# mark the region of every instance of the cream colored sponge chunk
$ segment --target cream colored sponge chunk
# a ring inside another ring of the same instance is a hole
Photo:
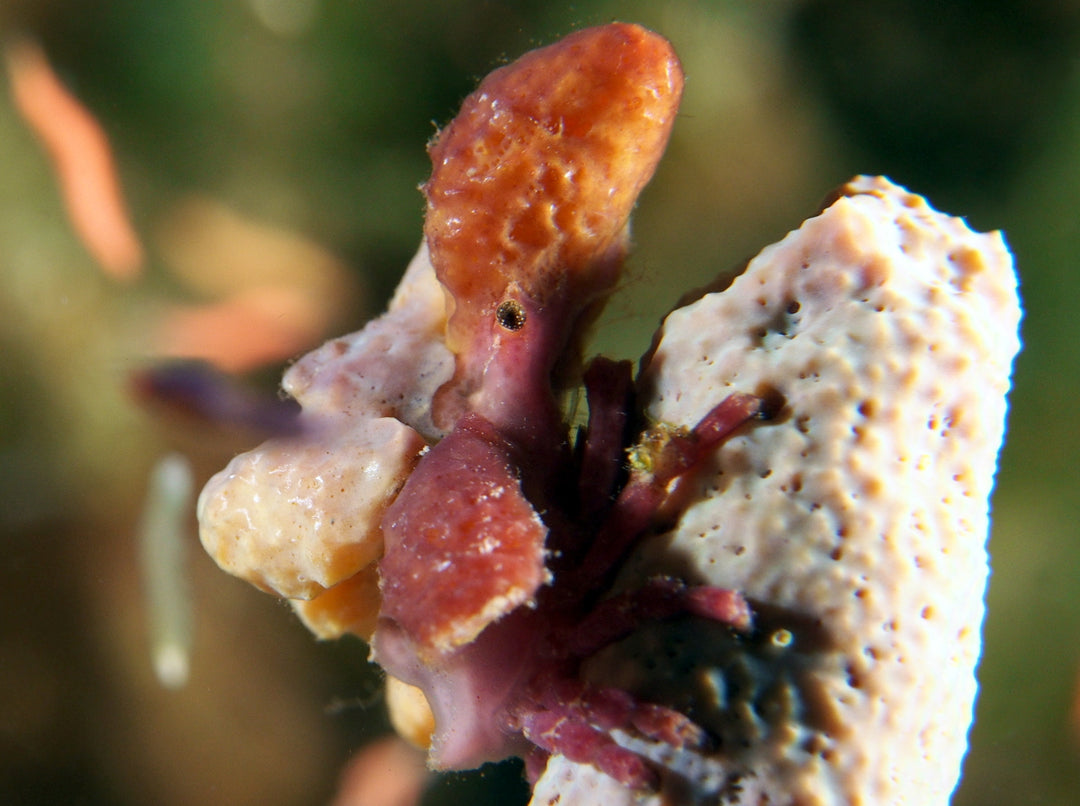
[[[356,333],[331,341],[304,357],[286,372],[283,387],[303,406],[300,437],[273,439],[238,457],[208,482],[198,501],[200,537],[207,551],[223,569],[269,592],[295,600],[316,600],[296,607],[301,618],[320,637],[337,637],[345,631],[369,637],[379,606],[374,564],[384,551],[380,520],[431,441],[441,437],[431,418],[431,397],[453,372],[453,357],[443,341],[446,313],[445,297],[423,245],[403,278],[386,313]]]
[[[650,539],[629,565],[626,584],[662,572],[743,592],[757,613],[759,636],[724,652],[700,650],[704,637],[663,637],[667,653],[689,658],[670,667],[697,688],[695,717],[709,725],[708,706],[716,706],[716,730],[728,740],[718,757],[725,803],[823,805],[946,804],[958,780],[973,711],[987,576],[988,503],[1003,433],[1012,361],[1018,350],[1019,303],[1012,259],[999,233],[979,234],[881,177],[851,181],[827,210],[758,255],[726,290],[708,295],[668,315],[640,378],[648,418],[691,427],[726,395],[737,391],[766,395],[780,408],[772,422],[754,424],[722,446],[713,463],[675,496],[689,502],[673,530]],[[612,684],[658,692],[656,674],[639,661],[605,673]],[[593,770],[569,773],[564,759],[554,759],[544,778],[597,779]],[[655,667],[656,646],[640,642],[637,659]],[[625,791],[625,803],[643,800]]]
[[[325,435],[297,440],[276,439],[237,457],[207,485],[200,499],[201,538],[206,549],[223,569],[266,591],[290,598],[310,599],[376,561],[382,553],[381,516],[398,491],[426,445],[417,433],[407,426],[389,417],[366,422],[363,429],[332,429]]]

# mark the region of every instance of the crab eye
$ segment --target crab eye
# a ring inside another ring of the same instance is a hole
[[[789,630],[784,628],[780,628],[771,633],[769,637],[769,642],[772,647],[776,649],[786,649],[792,645],[794,641],[794,634]]]
[[[502,302],[498,307],[495,314],[497,323],[505,329],[512,332],[520,330],[524,326],[526,319],[526,312],[522,305],[517,301],[512,299]]]

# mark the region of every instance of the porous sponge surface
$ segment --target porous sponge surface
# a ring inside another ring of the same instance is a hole
[[[958,779],[974,704],[987,574],[988,502],[1003,432],[1012,359],[1017,351],[1020,313],[1012,259],[999,233],[979,234],[884,178],[857,178],[828,209],[758,255],[726,291],[710,294],[668,315],[641,380],[650,419],[691,427],[727,394],[740,390],[784,401],[775,421],[751,426],[725,444],[707,468],[674,496],[689,503],[673,529],[648,541],[631,561],[624,584],[664,572],[742,592],[777,632],[773,638],[790,660],[734,661],[716,707],[741,712],[743,749],[728,748],[729,773],[745,779],[744,796],[773,804],[945,804]],[[734,694],[729,679],[739,662],[754,684]],[[632,672],[614,682],[633,686]],[[733,795],[732,803],[760,802]]]

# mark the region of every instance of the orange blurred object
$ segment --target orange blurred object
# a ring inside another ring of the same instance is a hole
[[[166,312],[157,334],[156,354],[163,357],[206,360],[226,372],[243,372],[278,362],[302,351],[317,342],[322,329],[320,312],[311,302],[291,288],[263,287],[252,288],[220,302],[190,307],[175,306]]]
[[[156,240],[164,261],[187,290],[208,301],[200,304],[173,304],[156,314],[150,341],[153,354],[159,357],[204,360],[227,372],[243,372],[279,362],[313,347],[333,325],[341,324],[358,295],[345,265],[325,249],[299,233],[251,219],[214,200],[193,197],[180,202],[156,228]]]
[[[415,806],[419,803],[430,774],[426,769],[423,753],[410,746],[400,738],[392,737],[377,740],[361,749],[344,769],[339,782],[339,789],[330,806]]]
[[[107,274],[118,280],[131,280],[141,273],[144,257],[143,247],[132,226],[124,200],[107,136],[92,114],[65,88],[51,67],[42,49],[35,43],[24,40],[9,44],[4,53],[16,108],[43,144],[52,161],[69,217],[80,240]]]

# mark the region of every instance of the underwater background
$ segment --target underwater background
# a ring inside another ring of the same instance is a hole
[[[634,250],[621,288],[597,327],[593,350],[636,359],[681,293],[734,269],[812,214],[829,191],[857,173],[885,174],[981,230],[1002,229],[1017,259],[1026,314],[993,510],[992,563],[979,703],[956,806],[1080,803],[1080,499],[1073,476],[1080,447],[1080,4],[1075,0],[874,0],[666,0],[502,3],[460,0],[6,0],[0,8],[0,42],[7,68],[0,86],[0,804],[110,806],[224,803],[287,806],[335,803],[349,760],[388,732],[377,676],[360,641],[316,643],[284,604],[219,571],[198,545],[192,508],[179,520],[188,549],[175,564],[191,608],[179,628],[191,651],[183,685],[162,686],[152,664],[153,607],[140,535],[152,472],[164,456],[185,456],[197,485],[259,437],[138,400],[131,375],[161,356],[204,355],[272,393],[288,360],[380,312],[420,239],[427,141],[489,70],[575,29],[617,19],[644,24],[672,40],[687,73],[686,94],[670,147],[634,218]],[[133,232],[79,219],[60,189],[102,166],[45,149],[16,93],[16,77],[45,60],[106,133]],[[422,803],[526,803],[518,764],[429,781]]]

